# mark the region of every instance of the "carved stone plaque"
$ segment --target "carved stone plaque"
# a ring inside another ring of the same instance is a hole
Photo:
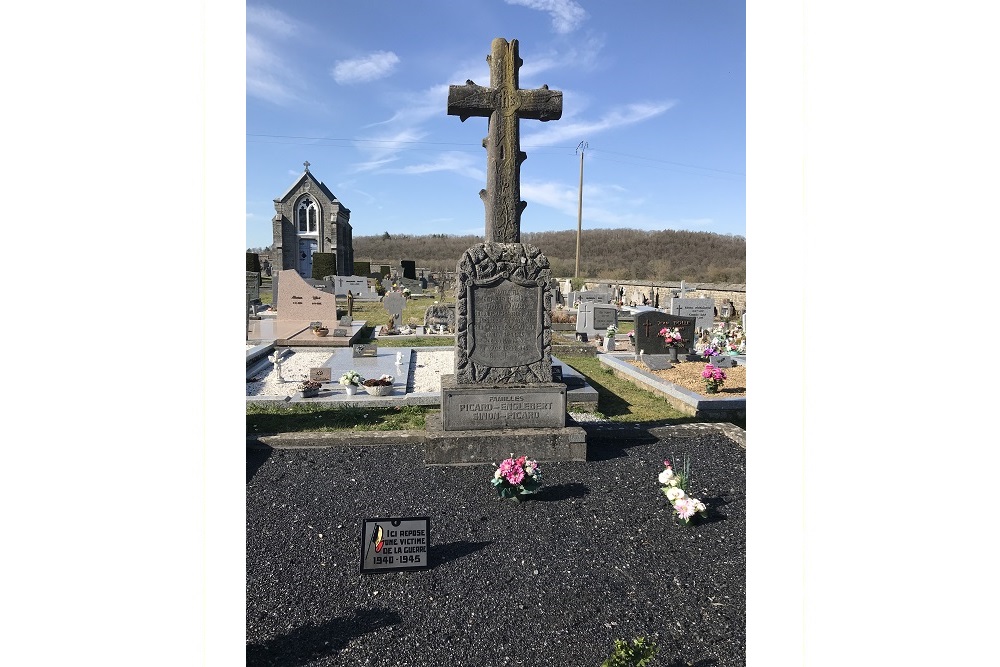
[[[542,286],[522,286],[507,280],[502,280],[491,286],[470,285],[467,298],[471,312],[469,320],[468,347],[469,358],[473,361],[490,367],[514,367],[538,362],[542,357],[542,321],[543,315]]]
[[[456,288],[456,337],[455,376],[457,384],[500,383],[551,383],[551,308],[550,271],[547,258],[533,245],[514,243],[485,243],[471,247],[464,255],[458,266],[458,282]]]

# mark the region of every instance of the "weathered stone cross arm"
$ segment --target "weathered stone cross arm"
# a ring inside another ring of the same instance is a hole
[[[479,86],[469,79],[465,85],[450,86],[447,109],[448,115],[457,115],[463,121],[472,116],[489,116],[489,133],[482,143],[487,152],[487,188],[479,192],[485,206],[486,222],[486,241],[513,243],[520,242],[520,215],[527,203],[520,200],[519,177],[520,164],[528,157],[519,148],[519,118],[526,118],[544,121],[560,119],[562,111],[562,92],[550,90],[545,86],[539,89],[520,90],[518,71],[523,62],[518,55],[518,42],[497,38],[492,41],[491,53],[487,58],[490,65],[490,87]]]
[[[453,85],[449,87],[448,115],[458,115],[463,122],[470,117],[489,117],[494,111],[498,111],[499,99],[504,91],[477,85],[469,79],[465,85]],[[562,91],[552,91],[545,85],[539,89],[516,89],[517,99],[516,113],[519,118],[547,121],[560,119],[562,111]]]

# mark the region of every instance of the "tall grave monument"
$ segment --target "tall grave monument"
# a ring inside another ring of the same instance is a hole
[[[552,290],[549,262],[537,247],[520,242],[520,217],[527,203],[520,200],[519,167],[527,156],[519,145],[519,119],[558,120],[562,113],[562,93],[544,86],[539,89],[519,89],[518,41],[499,38],[493,40],[488,60],[491,76],[489,88],[470,81],[449,88],[447,112],[464,120],[474,116],[488,117],[488,136],[482,141],[487,153],[487,187],[479,192],[485,207],[485,242],[470,247],[458,262],[456,288],[456,346],[454,375],[442,377],[441,426],[444,432],[489,430],[496,433],[479,434],[465,445],[453,437],[450,452],[441,456],[447,460],[436,460],[428,447],[428,462],[471,463],[497,461],[516,449],[529,448],[534,458],[585,460],[585,446],[581,429],[566,429],[566,384],[552,382],[551,335]],[[517,446],[497,432],[501,429],[518,429]],[[492,452],[487,441],[497,439]]]

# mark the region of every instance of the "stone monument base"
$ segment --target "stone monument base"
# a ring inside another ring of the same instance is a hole
[[[453,465],[498,464],[512,454],[516,456],[525,455],[541,462],[560,461],[586,461],[586,432],[580,427],[542,428],[499,428],[490,431],[476,430],[461,430],[445,431],[442,427],[440,414],[427,416],[424,462],[429,465]]]
[[[497,464],[511,454],[528,456],[540,461],[586,461],[586,434],[581,427],[566,427],[566,385],[562,383],[501,384],[457,384],[454,375],[441,375],[441,413],[427,418],[425,449],[425,464]]]
[[[457,384],[454,375],[441,375],[441,405],[442,429],[446,431],[473,430],[494,430],[500,428],[561,428],[565,426],[566,408],[566,384],[560,383]]]

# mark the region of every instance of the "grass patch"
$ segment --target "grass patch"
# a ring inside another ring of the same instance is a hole
[[[249,404],[246,411],[246,431],[248,435],[261,434],[299,432],[360,431],[424,430],[427,413],[437,409],[424,406],[404,406],[380,408],[348,407],[333,407],[299,404],[282,406]]]
[[[596,356],[564,355],[559,359],[587,377],[588,382],[598,393],[598,410],[612,422],[658,422],[683,423],[700,421],[675,409],[663,398],[643,389],[628,381],[614,375],[611,369],[601,364]]]
[[[437,337],[405,335],[397,335],[395,336],[383,336],[367,342],[374,342],[380,347],[421,347],[454,346],[454,336],[448,337],[437,336]]]
[[[389,315],[380,302],[364,301],[354,301],[353,316],[355,320],[365,319],[369,325],[375,327],[389,324]],[[401,321],[397,325],[423,326],[426,309],[435,303],[435,299],[425,298],[411,298],[406,300],[402,313]],[[455,303],[454,294],[446,294],[444,299],[440,303]],[[343,306],[343,300],[338,300],[339,305]]]

